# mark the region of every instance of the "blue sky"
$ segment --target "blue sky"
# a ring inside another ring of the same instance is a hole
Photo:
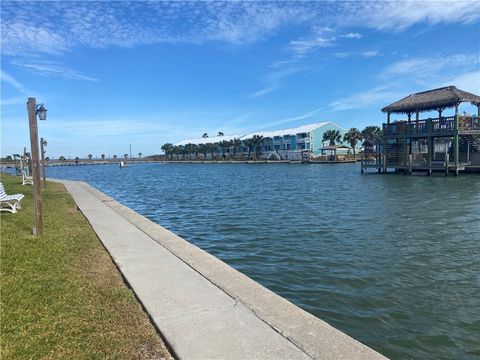
[[[20,152],[29,142],[25,101],[31,95],[48,108],[48,121],[39,123],[40,135],[48,140],[47,152],[50,156],[123,155],[131,143],[133,153],[156,154],[163,143],[198,137],[206,132],[214,136],[219,130],[227,134],[245,133],[253,130],[276,129],[329,120],[346,128],[380,124],[386,119],[380,108],[413,92],[449,85],[480,94],[480,1],[336,2],[108,2],[15,2],[1,1],[1,156]],[[477,109],[464,105],[469,113]]]

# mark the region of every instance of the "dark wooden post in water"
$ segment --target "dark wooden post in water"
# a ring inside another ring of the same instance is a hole
[[[458,107],[458,103],[455,107],[455,121],[454,119],[455,127],[454,143],[455,171],[455,175],[456,177],[459,173],[459,126]]]
[[[29,124],[31,148],[31,156],[33,167],[33,183],[34,215],[34,222],[33,235],[38,236],[43,234],[42,206],[41,197],[41,191],[39,161],[38,131],[36,113],[37,107],[35,98],[28,98],[27,104]]]
[[[46,145],[46,142],[42,137],[40,141],[41,147],[41,156],[42,166],[42,170],[43,184],[45,190],[46,188],[46,179],[45,160],[45,154],[44,145]]]
[[[427,134],[428,132],[427,141],[427,149],[428,151],[427,156],[428,154],[427,164],[428,166],[427,175],[431,175],[432,173],[432,160],[433,156],[434,144],[433,146],[434,139],[432,135],[433,129],[433,125],[432,120],[428,120],[426,126],[427,124]]]

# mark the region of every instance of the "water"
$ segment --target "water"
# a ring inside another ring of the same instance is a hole
[[[234,267],[280,295],[387,356],[396,359],[480,359],[480,175],[443,176],[359,175],[359,164],[326,165],[166,164],[144,164],[121,169],[116,166],[48,167],[47,176],[84,180],[138,212],[171,230]]]

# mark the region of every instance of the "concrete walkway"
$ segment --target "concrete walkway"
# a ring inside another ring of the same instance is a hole
[[[83,182],[61,180],[93,228],[127,281],[178,359],[384,359],[384,357],[259,285],[222,262],[161,227],[129,209]]]

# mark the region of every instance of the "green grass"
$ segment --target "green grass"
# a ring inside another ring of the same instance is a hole
[[[22,209],[16,214],[2,212],[0,216],[1,240],[0,268],[1,276],[1,359],[57,359],[61,358],[90,359],[154,359],[170,358],[168,351],[130,289],[126,287],[117,269],[86,220],[61,184],[47,183],[47,190],[42,191],[44,235],[38,238],[31,235],[33,220],[32,186],[22,186],[20,178],[2,174],[1,179],[8,194],[22,193],[26,196],[21,202]]]

